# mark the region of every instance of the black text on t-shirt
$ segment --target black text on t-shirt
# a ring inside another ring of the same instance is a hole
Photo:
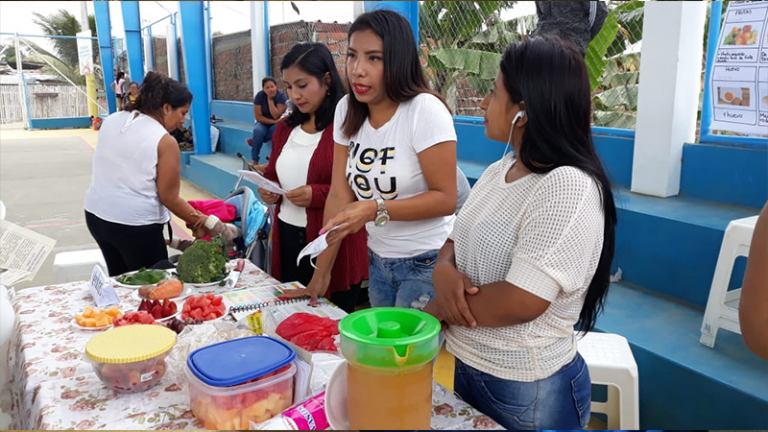
[[[347,182],[360,199],[374,199],[376,195],[385,200],[393,200],[397,198],[397,176],[389,176],[388,181],[386,176],[388,165],[395,160],[395,147],[388,147],[381,149],[367,147],[361,149],[362,145],[350,140],[349,148]],[[379,163],[379,175],[372,175],[373,185],[371,185],[371,179],[367,175],[372,172],[374,164],[378,159]],[[374,187],[376,192],[374,195]]]

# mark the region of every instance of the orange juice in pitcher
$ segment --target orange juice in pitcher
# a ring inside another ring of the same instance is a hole
[[[391,430],[398,429],[425,430],[430,428],[432,397],[432,366],[439,349],[440,324],[434,317],[419,311],[397,308],[377,308],[357,312],[345,317],[340,324],[342,353],[348,362],[347,383],[349,428],[356,430],[378,429]]]

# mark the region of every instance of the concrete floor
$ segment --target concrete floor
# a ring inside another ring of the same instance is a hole
[[[83,200],[91,179],[93,153],[97,143],[97,132],[87,129],[36,131],[2,128],[0,132],[0,197],[7,207],[6,220],[52,238],[58,242],[34,280],[18,283],[15,288],[20,289],[53,283],[52,266],[55,253],[98,248],[88,230],[84,219]],[[182,197],[188,200],[212,198],[212,196],[182,180]],[[174,228],[177,236],[188,237],[190,233],[181,228],[182,224],[176,218]]]

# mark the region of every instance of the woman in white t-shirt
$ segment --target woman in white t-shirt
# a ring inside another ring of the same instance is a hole
[[[370,277],[369,297],[372,307],[393,306],[422,309],[433,297],[432,272],[438,252],[452,228],[457,201],[456,160],[456,136],[451,115],[440,97],[430,90],[421,65],[411,27],[404,17],[394,11],[378,10],[359,16],[350,28],[348,35],[347,77],[353,93],[340,101],[336,110],[334,138],[336,143],[332,184],[326,207],[324,232],[338,226],[326,237],[330,248],[319,257],[314,277],[308,288],[313,296],[321,295],[326,290],[329,269],[334,262],[338,241],[366,227],[368,234]]]
[[[117,110],[119,111],[123,110],[124,102],[125,89],[125,85],[124,72],[120,71],[116,75],[115,79],[111,85],[111,88],[115,94],[117,102]]]
[[[587,365],[578,353],[574,328],[591,332],[607,293],[614,250],[616,211],[609,181],[592,142],[590,128],[591,110],[590,87],[584,60],[576,48],[557,39],[539,37],[512,44],[504,53],[493,90],[480,104],[485,114],[486,137],[512,145],[514,153],[491,165],[475,185],[458,218],[451,236],[441,250],[434,274],[436,298],[424,309],[449,325],[446,335],[447,349],[456,356],[455,389],[462,398],[509,429],[580,429],[586,427],[590,416],[591,384]]]
[[[283,77],[296,108],[288,117],[278,122],[272,139],[272,153],[263,175],[288,191],[283,197],[260,188],[258,192],[267,204],[276,205],[277,223],[273,225],[272,276],[285,282],[296,281],[308,286],[315,272],[307,257],[297,264],[297,257],[307,243],[316,239],[323,225],[324,210],[332,178],[334,145],[333,138],[333,124],[336,105],[345,94],[332,54],[326,46],[320,43],[303,43],[294,46],[283,58],[281,66]],[[345,239],[333,268],[330,286],[325,295],[335,304],[349,313],[354,312],[362,281],[368,278],[368,267],[365,232],[361,231]]]
[[[205,225],[207,217],[194,209],[180,196],[180,151],[176,140],[168,133],[183,124],[193,96],[186,86],[159,73],[149,72],[144,78],[138,98],[124,110],[111,115],[105,119],[99,131],[98,142],[94,157],[92,182],[86,194],[84,206],[87,227],[102,251],[110,275],[114,276],[154,265],[168,258],[163,229],[170,220],[170,211],[193,227],[196,238],[208,234]]]

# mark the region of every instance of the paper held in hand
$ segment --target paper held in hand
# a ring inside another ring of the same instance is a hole
[[[3,285],[10,286],[23,280],[32,280],[56,244],[55,240],[19,226],[2,219],[0,223],[0,279]]]
[[[326,233],[321,235],[307,245],[300,253],[297,258],[297,266],[299,266],[302,258],[306,256],[310,256],[310,263],[313,268],[317,268],[312,260],[321,254],[328,246],[326,238],[328,234],[337,229],[348,225],[346,222],[331,229]]]
[[[239,174],[243,174],[246,178],[253,182],[258,186],[263,189],[276,194],[283,195],[287,192],[278,185],[272,181],[264,177],[258,173],[253,171],[239,170],[238,171]]]

